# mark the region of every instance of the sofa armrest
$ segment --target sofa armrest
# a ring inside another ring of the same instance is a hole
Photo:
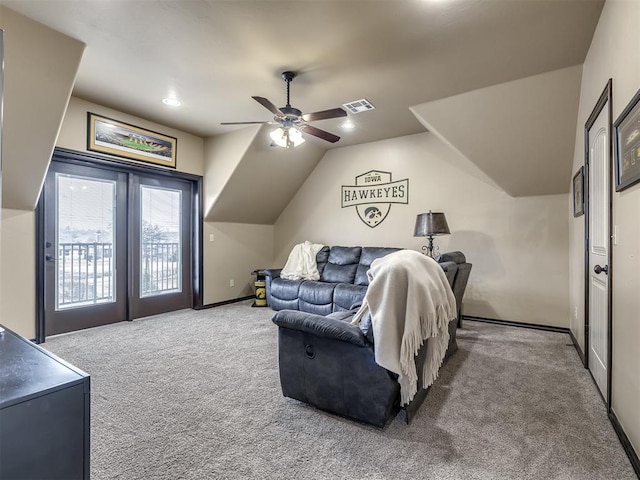
[[[461,264],[466,263],[466,257],[462,252],[458,251],[454,251],[450,252],[447,252],[440,255],[436,259],[439,263],[451,261],[457,264]]]
[[[277,278],[279,277],[282,270],[281,268],[276,268],[278,269],[267,269],[263,270],[265,277],[269,277],[271,279]]]
[[[273,316],[272,321],[281,328],[285,328],[292,329],[330,339],[351,343],[360,346],[368,346],[369,343],[359,327],[344,320],[292,310],[281,310]]]
[[[268,306],[273,308],[272,301],[271,293],[272,283],[273,280],[280,277],[280,274],[283,268],[278,268],[274,269],[268,269],[262,270],[265,276],[266,298]]]

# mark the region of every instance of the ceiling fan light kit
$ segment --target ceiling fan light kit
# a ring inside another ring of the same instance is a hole
[[[340,137],[331,133],[312,126],[307,123],[311,121],[338,118],[347,116],[347,112],[341,108],[336,108],[305,114],[300,110],[291,106],[290,101],[290,83],[298,75],[294,71],[284,71],[281,76],[287,85],[287,102],[286,106],[278,108],[270,101],[263,97],[253,96],[252,98],[274,114],[273,121],[257,122],[223,122],[222,125],[257,124],[273,124],[280,125],[270,133],[271,138],[276,145],[286,148],[295,147],[304,143],[303,132],[332,143],[339,141]]]
[[[302,133],[297,129],[293,127],[285,128],[279,127],[271,132],[270,136],[273,141],[275,145],[286,148],[296,147],[305,142],[305,140],[302,136]]]

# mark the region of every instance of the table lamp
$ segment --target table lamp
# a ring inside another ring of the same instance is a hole
[[[426,255],[433,258],[433,252],[434,248],[433,241],[434,236],[450,234],[450,231],[444,213],[438,212],[431,212],[431,210],[427,213],[422,213],[417,215],[414,232],[414,237],[428,237],[428,245],[422,246],[422,249]]]

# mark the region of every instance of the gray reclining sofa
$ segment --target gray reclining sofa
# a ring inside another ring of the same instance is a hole
[[[374,259],[400,249],[372,247],[323,247],[316,257],[321,277],[319,281],[289,280],[279,277],[280,270],[265,270],[268,305],[278,311],[272,320],[279,328],[279,364],[281,385],[284,396],[308,403],[318,408],[380,427],[386,425],[400,410],[400,390],[396,375],[375,363],[374,348],[375,341],[369,322],[363,321],[359,326],[351,325],[351,320],[364,297],[368,284],[366,272]],[[457,301],[459,322],[461,303],[472,266],[461,252],[451,252],[442,255],[437,259],[446,274]],[[416,397],[406,406],[407,422],[411,420],[426,397],[427,391],[419,382]],[[450,339],[445,360],[456,351],[456,320],[449,325]],[[426,351],[423,345],[416,357],[417,372],[420,379]]]

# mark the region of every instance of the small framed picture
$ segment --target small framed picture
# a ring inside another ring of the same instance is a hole
[[[92,113],[88,111],[88,127],[87,150],[109,154],[133,160],[145,162],[176,169],[176,157],[177,139],[172,137]]]
[[[616,171],[616,191],[619,192],[631,186],[640,181],[640,89],[628,104],[615,122],[614,127],[615,163]]]
[[[579,169],[573,177],[573,213],[574,217],[578,217],[584,214],[584,167],[580,167]]]

